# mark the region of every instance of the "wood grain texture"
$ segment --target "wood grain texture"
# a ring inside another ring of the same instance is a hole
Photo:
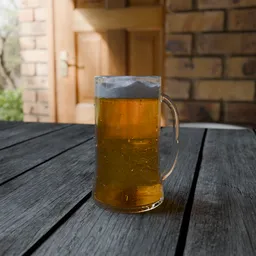
[[[16,125],[13,127],[11,123],[10,125],[10,129],[6,128],[6,129],[0,132],[0,150],[2,149],[21,142],[24,141],[49,133],[66,128],[68,125],[53,124],[45,123],[38,125],[38,123],[21,123],[20,125]]]
[[[14,122],[0,121],[0,131],[7,130],[5,129],[10,129],[17,126],[18,125],[22,124],[22,122]]]
[[[105,33],[87,32],[89,33],[79,33],[77,36],[77,47],[78,51],[77,58],[78,64],[80,68],[78,70],[78,80],[77,93],[78,103],[84,103],[89,100],[94,101],[94,97],[95,93],[94,88],[94,77],[98,75],[103,75],[105,72],[105,64],[102,60],[104,59],[106,53],[104,47],[105,42],[103,39]],[[83,114],[84,118],[87,118],[87,115]],[[90,63],[90,65],[87,64]]]
[[[61,227],[35,252],[35,255],[111,255],[174,255],[178,238],[185,205],[188,197],[201,144],[204,131],[200,129],[194,130],[183,129],[181,132],[181,143],[180,156],[177,167],[170,177],[165,183],[165,195],[166,199],[162,206],[154,211],[143,214],[119,214],[106,211],[96,206],[92,199],[87,202]],[[166,161],[169,157],[170,143],[166,133],[161,139],[161,145],[162,161]]]
[[[76,145],[85,141],[93,136],[94,130],[94,126],[75,125],[46,135],[41,137],[36,138],[9,148],[1,150],[0,159],[0,184],[38,165],[46,161],[72,147],[76,146]]]
[[[129,75],[138,76],[142,76],[155,75],[160,76],[162,71],[161,68],[161,59],[160,36],[160,31],[134,31],[129,33],[129,49],[130,53],[129,56]]]
[[[106,35],[104,39],[107,44],[106,45],[107,49],[104,50],[108,53],[108,62],[104,65],[108,66],[108,70],[104,71],[108,74],[114,76],[126,75],[127,73],[127,32],[124,30],[108,30],[105,35]]]
[[[128,3],[127,2],[129,1],[125,0],[105,0],[105,8],[109,9],[114,8],[122,8],[126,7]]]
[[[0,241],[1,255],[22,255],[44,235],[84,197],[91,191],[91,186],[92,174],[94,170],[94,141],[91,140],[86,143],[72,149],[48,162],[13,180],[0,187]],[[65,148],[65,141],[58,142]]]
[[[207,134],[205,145],[203,153],[203,157],[194,199],[186,245],[184,255],[190,256],[197,255],[247,255],[255,255],[256,249],[255,236],[256,238],[256,139],[255,134],[249,130],[242,131],[220,130],[210,130]]]
[[[150,6],[145,8],[137,7],[114,9],[107,9],[109,10],[99,8],[87,9],[75,9],[73,12],[73,28],[75,32],[98,31],[121,29],[156,30],[162,29],[163,8],[158,6],[154,7]]]
[[[158,0],[128,0],[129,5],[132,6],[144,6],[155,5],[160,4],[160,1]]]
[[[104,8],[105,2],[105,0],[76,0],[76,8]]]

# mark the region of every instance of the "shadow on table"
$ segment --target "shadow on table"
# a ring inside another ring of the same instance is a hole
[[[185,209],[186,200],[184,196],[171,191],[166,191],[164,201],[160,206],[153,210],[148,212],[143,213],[146,214],[165,214],[167,213],[171,215],[183,212]]]
[[[182,195],[178,195],[169,191],[169,192],[166,193],[164,201],[160,206],[153,210],[148,212],[143,213],[146,214],[166,214],[173,215],[181,213],[185,211],[185,208],[187,204],[187,196],[186,198]],[[214,207],[208,202],[202,201],[197,199],[197,200],[193,202],[193,206],[192,204],[194,214],[201,214],[201,209],[208,209]],[[190,206],[187,207],[191,207],[191,204]]]

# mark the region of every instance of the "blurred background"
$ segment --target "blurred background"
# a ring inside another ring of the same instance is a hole
[[[27,122],[94,123],[94,75],[160,75],[163,79],[163,90],[175,101],[182,122],[208,122],[256,126],[256,0],[105,0],[1,0],[0,5],[0,120],[23,120]],[[163,119],[169,121],[171,117],[164,108]]]

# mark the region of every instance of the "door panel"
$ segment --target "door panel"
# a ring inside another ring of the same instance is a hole
[[[77,89],[78,95],[78,103],[85,102],[85,101],[94,97],[94,86],[90,86],[94,83],[94,76],[103,74],[104,64],[102,53],[104,53],[104,46],[103,33],[88,32],[79,34],[77,38],[78,44],[77,50],[78,70],[78,91]]]
[[[142,31],[129,32],[129,75],[146,76],[149,74],[152,75],[161,75],[160,69],[161,65],[161,53],[159,45],[160,45],[160,33],[157,31],[153,31],[148,32]]]
[[[57,121],[67,123],[94,123],[94,77],[101,75],[162,75],[163,51],[163,23],[164,7],[158,3],[162,0],[131,0],[126,3],[131,6],[127,8],[119,8],[126,5],[124,0],[104,0],[54,0],[55,28],[55,45],[57,74],[56,79],[57,111]],[[63,56],[63,51],[68,60],[60,62],[60,56]],[[64,73],[62,69],[66,62],[68,71]],[[114,9],[105,9],[105,6],[112,7]]]

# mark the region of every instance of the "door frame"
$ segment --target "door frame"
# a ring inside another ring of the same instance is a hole
[[[48,47],[47,51],[48,53],[48,90],[49,110],[50,122],[56,123],[58,121],[57,114],[57,103],[56,98],[57,100],[56,83],[56,72],[55,51],[55,33],[54,26],[55,28],[54,9],[54,0],[47,0],[46,11],[47,9],[47,15],[48,13],[46,24],[47,22],[47,28],[46,28]]]

